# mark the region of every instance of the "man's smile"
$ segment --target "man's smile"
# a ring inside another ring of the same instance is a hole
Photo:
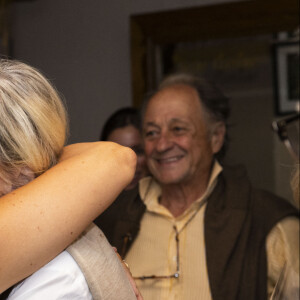
[[[181,154],[182,155],[178,155],[164,158],[154,158],[154,160],[160,164],[168,164],[179,161],[180,160],[185,156]]]

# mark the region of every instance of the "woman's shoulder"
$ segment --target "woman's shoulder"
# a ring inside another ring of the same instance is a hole
[[[51,299],[62,298],[68,296],[69,299],[92,299],[87,283],[78,265],[71,255],[68,252],[64,251],[47,264],[32,275],[20,283],[13,289],[8,298],[10,300],[16,300],[20,299],[24,300],[28,299],[32,300],[45,299]]]

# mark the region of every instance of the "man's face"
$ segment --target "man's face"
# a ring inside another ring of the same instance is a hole
[[[145,114],[143,126],[143,130],[145,147],[145,152],[149,170],[156,179],[162,184],[181,184],[197,182],[204,176],[208,176],[210,171],[214,151],[212,148],[211,141],[206,123],[202,106],[200,102],[196,91],[191,87],[184,85],[177,85],[166,88],[154,95],[148,104]]]

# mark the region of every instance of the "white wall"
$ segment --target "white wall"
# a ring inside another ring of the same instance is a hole
[[[130,15],[134,14],[179,8],[205,4],[219,3],[226,1],[208,0],[113,0],[108,1],[90,0],[40,0],[38,1],[25,1],[15,3],[12,8],[12,52],[13,56],[41,69],[55,84],[60,92],[65,96],[70,116],[71,130],[70,142],[91,141],[97,139],[103,124],[108,115],[121,106],[131,105],[131,88],[129,19]]]

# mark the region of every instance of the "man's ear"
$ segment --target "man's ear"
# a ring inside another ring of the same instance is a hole
[[[224,143],[225,138],[226,130],[225,124],[222,122],[217,122],[217,123],[213,125],[213,127],[211,139],[211,144],[212,150],[214,154],[218,153],[221,149]]]

